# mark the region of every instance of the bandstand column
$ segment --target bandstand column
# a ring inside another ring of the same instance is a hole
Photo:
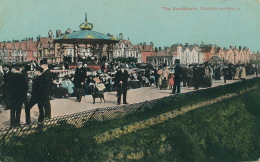
[[[63,48],[64,48],[63,44],[60,44],[60,62],[63,62],[64,55]]]

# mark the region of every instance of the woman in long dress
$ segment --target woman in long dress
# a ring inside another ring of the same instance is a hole
[[[244,65],[242,65],[241,74],[240,78],[241,80],[245,80],[246,78],[246,70]]]
[[[163,75],[162,76],[163,73],[161,69],[157,71],[158,76],[159,74],[158,83],[159,88],[162,83]]]
[[[235,74],[234,78],[235,80],[239,80],[240,69],[241,68],[237,65],[235,69]]]

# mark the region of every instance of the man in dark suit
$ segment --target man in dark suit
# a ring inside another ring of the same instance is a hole
[[[39,67],[35,67],[34,69],[36,77],[37,78],[34,78],[32,86],[31,98],[28,104],[25,108],[26,118],[26,124],[30,124],[30,110],[37,102],[38,106],[39,112],[38,122],[43,122],[44,120],[45,113],[44,112],[44,103],[46,99],[46,95],[47,97],[48,95],[46,90],[47,84],[46,80],[42,74],[43,70],[43,68]]]
[[[175,69],[174,76],[174,86],[171,94],[175,94],[176,93],[176,89],[177,89],[177,93],[180,93],[180,84],[182,77],[182,68],[180,66],[180,60],[178,59],[176,59],[175,62],[176,65],[174,71]]]
[[[81,101],[83,94],[83,89],[87,75],[87,73],[86,68],[82,66],[82,62],[78,62],[77,65],[76,71],[75,72],[74,81],[74,85],[75,91],[77,98],[76,102],[81,102]]]
[[[128,77],[128,72],[129,71],[125,70],[125,66],[123,65],[121,65],[119,69],[115,75],[115,80],[114,84],[117,90],[117,104],[120,105],[121,101],[121,96],[123,93],[123,104],[128,104],[126,100],[127,93],[128,79],[129,75]]]
[[[27,96],[28,86],[27,82],[25,78],[21,73],[21,67],[17,66],[15,66],[14,69],[14,73],[10,76],[10,80],[8,81],[7,86],[6,101],[7,101],[6,105],[9,110],[10,108],[10,123],[11,127],[15,127],[20,126],[20,118],[22,107],[23,104],[26,99]]]
[[[193,76],[194,86],[194,90],[195,90],[199,89],[200,83],[201,78],[202,80],[201,76],[201,72],[199,71],[201,71],[199,67],[198,68],[198,64],[194,64],[196,65],[193,67]]]
[[[50,119],[51,117],[51,111],[50,98],[52,91],[52,75],[50,69],[48,68],[48,64],[46,59],[44,59],[40,61],[40,65],[43,69],[44,70],[42,74],[43,78],[45,79],[47,84],[46,83],[45,93],[44,91],[45,96],[43,98],[43,105],[45,112],[45,117],[46,119]]]
[[[13,73],[11,72],[12,68],[9,66],[5,66],[3,70],[4,70],[3,81],[3,93],[2,97],[5,104],[7,103],[6,96],[7,93],[9,88],[8,85],[9,87],[8,83],[10,82],[11,77]],[[5,108],[4,110],[8,110],[10,108],[6,107]]]

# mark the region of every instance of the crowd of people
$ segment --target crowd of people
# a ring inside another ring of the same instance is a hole
[[[57,98],[63,98],[76,97],[76,102],[81,103],[83,95],[93,95],[95,88],[101,92],[116,91],[116,96],[117,104],[121,105],[121,99],[123,99],[123,104],[128,104],[127,99],[127,90],[133,88],[137,88],[154,86],[162,90],[165,89],[170,89],[172,94],[181,93],[181,86],[188,87],[194,87],[194,89],[198,89],[201,87],[212,87],[212,79],[219,80],[223,77],[225,84],[227,80],[244,80],[249,75],[254,75],[258,76],[259,70],[258,65],[247,64],[237,65],[227,64],[229,65],[210,64],[206,62],[203,64],[195,64],[187,66],[181,66],[179,60],[175,61],[174,67],[168,67],[164,64],[159,66],[148,66],[136,68],[136,65],[128,64],[113,63],[96,72],[90,71],[86,64],[77,61],[77,67],[74,73],[60,77],[51,72],[47,63],[47,60],[44,59],[40,61],[40,65],[34,64],[34,74],[33,78],[29,78],[25,68],[23,68],[18,65],[10,67],[4,67],[2,72],[1,97],[1,103],[5,105],[5,110],[10,110],[10,123],[11,127],[15,127],[20,126],[20,116],[23,104],[25,106],[26,124],[31,124],[30,109],[36,104],[38,105],[39,113],[38,122],[42,122],[46,119],[51,119],[51,109],[50,100]]]

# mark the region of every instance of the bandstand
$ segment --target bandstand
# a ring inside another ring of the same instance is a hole
[[[110,35],[106,35],[92,30],[93,26],[93,24],[89,23],[87,20],[87,15],[85,18],[85,22],[78,27],[82,30],[63,35],[54,39],[54,44],[58,43],[60,47],[58,51],[60,55],[61,62],[66,63],[70,65],[75,65],[75,63],[80,61],[88,64],[88,67],[93,67],[93,69],[100,69],[101,65],[112,60],[113,54],[114,45],[120,41],[113,37],[115,36]],[[65,52],[66,50],[67,49],[73,49],[74,52],[72,56]],[[80,49],[85,49],[85,51],[82,55],[82,51],[79,55]]]

